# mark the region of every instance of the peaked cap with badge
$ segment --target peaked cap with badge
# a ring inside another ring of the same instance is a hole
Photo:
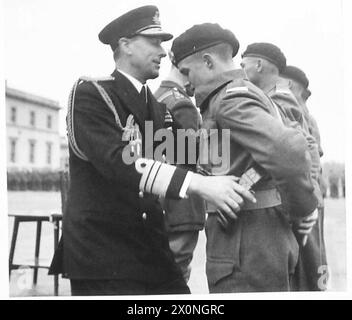
[[[117,48],[118,40],[124,37],[130,38],[139,35],[150,37],[158,37],[165,41],[172,39],[173,35],[162,30],[160,20],[158,8],[155,6],[149,5],[134,9],[128,12],[109,23],[99,34],[99,39],[102,43],[110,45],[113,51]]]

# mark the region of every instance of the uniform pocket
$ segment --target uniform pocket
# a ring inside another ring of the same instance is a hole
[[[232,262],[228,261],[229,262],[216,260],[207,259],[206,268],[206,273],[209,287],[216,285],[219,281],[232,274],[234,270],[234,265]]]
[[[226,230],[224,229],[217,220],[217,214],[209,214],[207,219],[205,228],[207,239],[206,249],[207,257],[207,265],[206,269],[209,284],[213,284],[232,273],[234,269],[239,270],[241,262],[240,259],[240,250],[241,242],[242,224],[240,219],[231,222]]]

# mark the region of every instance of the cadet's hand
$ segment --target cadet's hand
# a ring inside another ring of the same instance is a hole
[[[197,193],[205,200],[213,204],[218,210],[222,216],[225,224],[227,222],[225,218],[233,219],[237,219],[236,213],[239,212],[244,203],[243,198],[255,203],[256,201],[252,193],[247,190],[237,183],[239,178],[232,176],[204,176],[197,174],[193,174],[187,193]]]
[[[303,235],[302,241],[302,245],[305,246],[306,242],[307,242],[309,233],[311,232],[313,227],[316,223],[318,219],[318,209],[315,209],[312,214],[311,214],[303,219],[297,224],[296,229],[299,234]]]

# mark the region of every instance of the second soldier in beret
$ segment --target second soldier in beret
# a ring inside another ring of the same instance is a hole
[[[228,136],[219,134],[219,139],[209,139],[209,154],[210,162],[202,168],[211,175],[230,174],[239,177],[239,183],[255,192],[257,204],[246,201],[240,203],[242,209],[234,220],[224,219],[222,212],[211,206],[207,206],[208,217],[206,223],[207,247],[207,256],[206,271],[210,293],[264,291],[280,291],[291,290],[290,279],[294,273],[298,256],[298,244],[291,228],[291,221],[301,219],[314,211],[317,204],[309,174],[310,164],[306,157],[308,149],[304,136],[299,130],[286,127],[280,119],[278,112],[270,99],[257,87],[247,80],[242,70],[236,70],[232,58],[238,53],[239,43],[232,32],[221,27],[217,24],[205,23],[190,28],[174,40],[172,48],[177,66],[182,74],[186,75],[195,89],[196,102],[201,111],[203,122],[202,127],[210,133],[214,130],[229,132],[230,150],[222,150],[229,153],[229,163],[220,166],[217,162],[217,154],[212,154],[212,143],[220,143]]]
[[[319,170],[317,178],[318,181],[320,194],[318,208],[319,213],[317,222],[309,235],[306,245],[301,248],[299,260],[293,279],[296,290],[303,291],[321,291],[326,290],[327,282],[319,281],[324,272],[328,271],[327,264],[327,260],[324,236],[324,203],[323,198],[324,190],[324,186],[322,174],[322,167],[319,160]],[[300,69],[294,66],[287,66],[281,74],[281,77],[289,80],[289,86],[302,109],[308,131],[315,139],[318,145],[320,158],[323,154],[320,139],[320,135],[317,123],[306,106],[306,102],[311,93],[309,89],[309,81],[305,73]]]

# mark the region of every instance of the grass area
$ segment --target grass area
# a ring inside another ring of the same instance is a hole
[[[345,203],[344,199],[326,199],[325,222],[325,239],[327,250],[328,260],[331,274],[330,291],[342,291],[346,289],[346,224]],[[38,210],[50,212],[57,212],[60,207],[60,194],[57,192],[8,192],[8,207],[9,213],[22,212],[34,212]],[[31,288],[32,272],[25,268],[12,272],[10,284],[10,296],[48,296],[53,295],[53,277],[47,275],[47,270],[42,268],[39,272],[38,284],[35,288]],[[192,293],[200,294],[204,294],[208,293],[207,284],[205,273],[205,246],[206,240],[204,232],[201,232],[192,263],[192,271],[189,283]],[[34,223],[23,223],[19,231],[15,255],[14,259],[14,263],[19,263],[25,266],[29,260],[33,260],[35,236],[36,228]],[[40,259],[49,263],[53,253],[53,225],[48,222],[43,224],[42,231],[42,238],[40,252]],[[70,295],[69,281],[65,279],[60,279],[59,295]],[[9,246],[11,238],[13,225],[13,218],[9,218]]]

